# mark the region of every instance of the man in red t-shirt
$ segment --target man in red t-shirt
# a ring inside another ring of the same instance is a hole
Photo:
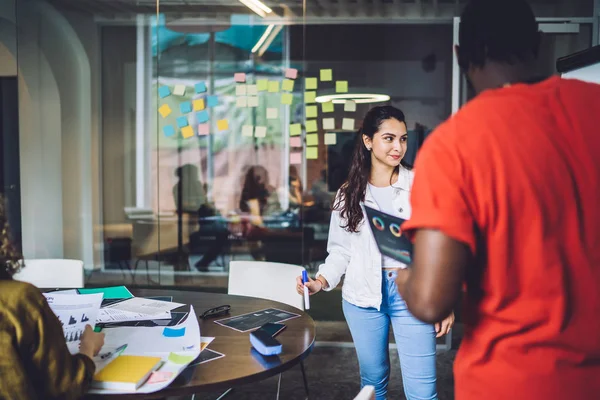
[[[600,85],[554,77],[536,81],[533,69],[539,46],[539,35],[534,15],[527,4],[520,0],[472,0],[462,14],[457,55],[459,63],[478,95],[435,131],[425,143],[417,158],[414,183],[411,194],[412,218],[403,225],[403,230],[414,239],[414,261],[411,268],[398,272],[398,288],[410,311],[418,318],[431,323],[440,321],[451,312],[465,283],[465,333],[455,364],[455,393],[458,400],[600,399]]]

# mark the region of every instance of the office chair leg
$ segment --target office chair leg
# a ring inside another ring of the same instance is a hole
[[[305,390],[307,398],[309,397],[309,391],[307,379],[306,375],[303,361],[301,361],[300,364],[303,380]]]
[[[277,391],[276,396],[276,400],[279,400],[280,388],[281,384],[281,380],[282,374],[280,373],[278,378]]]

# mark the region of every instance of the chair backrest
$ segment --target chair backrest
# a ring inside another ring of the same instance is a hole
[[[296,292],[296,277],[301,275],[304,268],[297,265],[279,263],[255,261],[231,261],[230,266],[229,275],[228,294],[245,296],[266,299],[276,301],[304,310],[304,303],[303,296]]]
[[[33,259],[29,260],[25,260],[25,267],[13,277],[16,280],[28,282],[39,288],[84,288],[84,282],[83,261],[78,260],[58,259]]]
[[[374,386],[364,386],[357,396],[353,399],[356,400],[375,400],[375,390]]]

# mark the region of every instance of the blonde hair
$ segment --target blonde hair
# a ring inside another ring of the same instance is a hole
[[[14,274],[18,272],[23,265],[22,262],[22,257],[21,253],[13,243],[11,239],[10,229],[7,216],[4,196],[0,195],[0,279],[10,279]]]

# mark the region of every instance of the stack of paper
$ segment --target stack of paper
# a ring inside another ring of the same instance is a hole
[[[171,319],[171,315],[170,311],[183,305],[184,304],[173,302],[169,302],[138,297],[135,297],[104,307],[99,311],[98,322],[105,323],[110,323],[130,321],[154,320],[163,319]]]

